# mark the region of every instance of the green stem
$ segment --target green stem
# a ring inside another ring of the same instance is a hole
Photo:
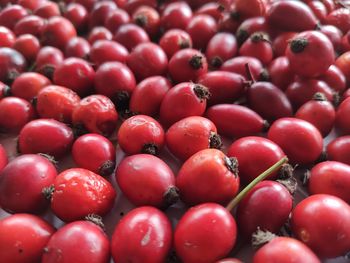
[[[244,198],[251,189],[261,181],[263,180],[278,169],[285,163],[289,160],[288,159],[287,157],[284,157],[276,163],[262,173],[257,177],[249,184],[233,199],[230,202],[226,207],[227,210],[230,211]]]

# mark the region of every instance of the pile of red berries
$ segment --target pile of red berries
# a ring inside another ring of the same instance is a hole
[[[173,262],[196,263],[233,263],[242,262],[237,253],[242,246],[255,246],[252,262],[311,263],[337,257],[345,263],[350,247],[350,1],[316,0],[163,0],[0,0],[0,131],[5,134],[2,138],[17,135],[17,156],[11,156],[0,144],[0,209],[12,214],[0,220],[0,263],[106,263],[113,259],[115,263],[154,263]],[[114,214],[127,198],[134,208],[119,220],[107,224],[110,236],[105,233],[103,217]],[[57,230],[43,218],[47,210],[66,224]],[[292,194],[306,188],[309,196],[302,200],[294,199]],[[74,161],[74,168],[61,164],[71,156]],[[182,212],[169,212],[170,207],[180,207]]]

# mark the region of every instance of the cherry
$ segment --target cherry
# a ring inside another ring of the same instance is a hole
[[[350,166],[346,164],[340,162],[334,161],[325,161],[327,162],[322,162],[314,166],[311,170],[307,175],[308,179],[308,189],[310,194],[327,194],[332,195],[338,197],[342,199],[349,204],[350,200],[350,196],[347,190],[350,184]]]
[[[74,143],[72,147],[72,154],[74,161],[79,167],[87,169],[93,172],[103,176],[108,176],[114,171],[115,165],[116,151],[114,145],[106,138],[98,134],[91,133],[80,136]],[[87,157],[86,152],[90,152]]]
[[[184,82],[175,86],[168,91],[164,97],[161,104],[160,111],[160,119],[161,123],[167,127],[180,120],[186,117],[193,116],[200,116],[204,114],[206,107],[206,102],[210,95],[210,94],[207,88],[198,84],[188,82]]]
[[[273,123],[268,132],[268,138],[280,146],[285,153],[287,155],[291,162],[303,165],[305,164],[309,164],[316,161],[320,156],[322,152],[323,146],[323,141],[322,136],[316,127],[310,123],[306,121],[300,119],[294,118],[280,118]],[[304,149],[308,149],[308,152],[304,151]]]
[[[86,29],[89,15],[88,12],[84,6],[78,3],[72,3],[68,4],[65,8],[63,15],[66,18],[72,23],[79,33],[80,32],[84,32]]]
[[[191,48],[187,48],[178,51],[173,55],[169,62],[168,71],[172,79],[177,83],[189,81],[197,81],[197,79],[208,71],[208,64],[205,55],[199,51]]]
[[[41,37],[40,36],[45,24],[45,20],[40,17],[34,15],[30,15],[24,17],[18,21],[15,25],[14,29],[14,33],[18,36],[18,35],[27,34],[31,34],[37,37]]]
[[[167,55],[169,59],[178,51],[181,49],[188,48],[192,48],[192,40],[190,36],[187,32],[180,29],[170,29],[164,33],[159,42],[160,47],[162,48]]]
[[[29,34],[24,34],[19,36],[18,36],[13,46],[13,48],[21,53],[25,58],[28,62],[32,62],[35,60],[38,53],[40,49],[40,43],[38,39],[34,36]]]
[[[265,138],[254,136],[247,136],[234,141],[228,149],[227,156],[237,158],[238,163],[239,167],[239,176],[242,182],[242,183],[246,184],[254,180],[256,177],[273,164],[279,160],[285,155],[283,151],[277,144],[272,141]],[[277,173],[272,173],[269,178],[271,180],[276,179],[278,175]]]
[[[67,19],[63,17],[57,16],[55,16],[48,19],[46,24],[44,25],[41,36],[41,41],[43,45],[56,47],[57,48],[61,50],[64,50],[69,40],[77,35],[76,29],[75,29],[73,24]]]
[[[30,101],[35,97],[36,97],[39,91],[45,87],[51,84],[50,80],[44,76],[38,73],[32,72],[25,72],[18,76],[13,83],[11,87],[11,92],[14,96],[25,99],[25,100]]]
[[[149,6],[141,6],[135,10],[132,15],[132,21],[136,24],[143,28],[151,38],[153,38],[157,36],[159,32],[160,26],[160,16],[157,10]]]
[[[78,105],[80,101],[80,97],[73,91],[65,87],[54,85],[49,85],[40,90],[37,95],[35,102],[37,112],[41,118],[52,118],[58,121],[63,122],[69,124],[72,122],[72,115],[74,110]]]
[[[131,51],[138,45],[142,43],[150,42],[150,41],[149,37],[144,29],[136,25],[132,24],[122,24],[114,34],[113,40],[117,41],[125,47],[130,51]]]
[[[94,27],[90,32],[87,39],[90,44],[93,45],[96,41],[101,40],[112,40],[113,36],[113,35],[107,28],[100,26],[96,26],[98,27]]]
[[[51,209],[55,215],[65,222],[69,222],[81,219],[90,214],[97,214],[102,216],[108,213],[112,209],[114,202],[117,193],[111,184],[107,180],[91,171],[81,168],[72,168],[62,172],[56,177],[52,186],[48,188],[44,188],[43,192],[51,201]]]
[[[38,53],[35,62],[35,68],[37,72],[41,73],[50,79],[52,80],[55,69],[63,62],[64,58],[62,51],[54,47],[46,46],[42,48],[41,48]]]
[[[8,84],[11,84],[14,80],[19,75],[26,69],[27,65],[26,61],[22,54],[15,50],[11,48],[3,47],[5,48],[0,48],[0,81],[4,82]]]
[[[11,213],[38,213],[43,211],[49,204],[42,194],[42,189],[51,185],[57,175],[56,167],[46,158],[42,156],[34,154],[24,154],[14,159],[2,170],[0,178],[0,204],[3,209]]]
[[[95,81],[95,91],[99,94],[105,95],[115,101],[118,109],[123,109],[127,106],[130,95],[134,90],[136,85],[136,81],[134,75],[130,69],[126,65],[119,62],[106,62],[100,66],[96,72]]]
[[[254,57],[258,59],[265,65],[269,64],[272,61],[273,57],[273,52],[271,44],[266,34],[259,32],[252,34],[242,45],[239,50],[239,54],[242,56]]]
[[[15,214],[5,218],[0,221],[0,258],[6,262],[19,263],[25,263],[40,262],[42,256],[44,252],[44,248],[52,235],[55,231],[54,227],[40,217],[29,214]]]
[[[91,54],[91,47],[89,42],[85,39],[81,37],[75,37],[70,39],[66,46],[65,51],[64,53],[66,57],[75,57],[85,59]]]
[[[122,9],[116,9],[107,16],[104,26],[111,32],[116,32],[121,25],[126,24],[130,22],[130,17],[128,13]]]
[[[60,16],[61,12],[60,13],[60,9],[57,3],[49,1],[45,1],[36,9],[34,10],[33,14],[43,18],[48,19],[55,16]]]
[[[19,20],[28,15],[28,11],[23,7],[19,5],[15,4],[14,5],[10,5],[1,10],[0,15],[0,25],[3,26],[7,27],[8,29],[13,30],[15,25]]]
[[[108,97],[101,95],[90,95],[90,96],[83,98],[73,111],[72,120],[74,126],[79,129],[80,128],[85,129],[92,133],[97,133],[106,136],[108,136],[112,134],[117,126],[118,114],[112,101]]]
[[[330,141],[326,148],[327,152],[327,159],[344,163],[350,165],[349,152],[350,154],[350,136],[346,135],[347,136],[341,136]]]
[[[321,133],[324,138],[329,134],[332,129],[334,125],[336,113],[334,108],[332,104],[328,101],[322,93],[315,93],[313,100],[307,102],[301,106],[298,110],[295,115],[296,118],[299,118],[307,121],[314,125]]]
[[[118,43],[114,41],[108,40],[97,40],[92,46],[91,50],[89,54],[89,58],[91,61],[95,66],[97,68],[102,64],[106,62],[115,61],[122,62],[120,63],[125,63],[129,54],[128,50],[125,47]]]
[[[183,119],[175,123],[167,130],[166,135],[166,143],[168,148],[173,155],[181,160],[185,161],[194,154],[202,150],[209,148],[215,148],[219,149],[222,145],[221,139],[214,124],[210,120],[203,117],[196,116],[192,116]]]
[[[217,24],[216,22],[211,16],[207,15],[196,15],[191,18],[186,28],[187,33],[188,32],[192,39],[194,48],[201,50],[204,52],[210,39],[214,36],[217,31]]]
[[[110,257],[109,252],[109,241],[107,236],[101,228],[100,226],[96,225],[92,218],[92,222],[86,221],[78,221],[70,223],[60,228],[57,232],[53,234],[44,249],[44,252],[41,263],[46,263],[64,259],[64,262],[72,262],[87,261],[93,263],[108,262]],[[75,245],[79,243],[79,247]]]
[[[208,43],[208,45],[206,49],[206,56],[211,67],[216,68],[220,68],[223,63],[236,55],[238,47],[237,48],[237,43],[236,39],[232,34],[223,32],[222,33],[218,33],[213,36]]]
[[[165,53],[160,46],[152,43],[141,43],[134,48],[130,53],[127,58],[127,64],[134,74],[137,80],[142,80],[148,77],[159,75],[164,75],[167,71],[168,61],[167,57]]]
[[[333,46],[329,39],[323,34],[319,32],[315,31],[307,31],[299,34],[294,37],[290,42],[288,47],[286,51],[286,55],[290,62],[290,66],[293,71],[297,74],[301,76],[308,77],[316,77],[321,75],[326,72],[328,68],[332,65],[335,59]]]
[[[230,72],[239,74],[248,79],[249,77],[246,70],[246,64],[249,64],[250,70],[252,75],[254,79],[258,79],[263,70],[263,66],[261,62],[257,59],[252,57],[240,56],[227,60],[221,67],[220,70],[224,71],[228,71]]]
[[[204,203],[188,209],[179,221],[174,232],[174,246],[177,254],[184,262],[193,263],[210,263],[226,256],[232,249],[236,243],[237,229],[236,222],[230,213],[223,207],[214,203]]]
[[[14,45],[16,38],[15,34],[9,29],[7,27],[1,26],[0,27],[0,47],[12,47]]]
[[[122,262],[126,262],[134,260],[138,262],[151,263],[160,263],[165,262],[171,246],[172,236],[172,232],[171,223],[164,213],[154,207],[144,206],[132,210],[119,221],[113,233],[111,243],[111,251],[113,260],[117,263]]]
[[[36,153],[43,153],[54,156],[55,158],[59,158],[64,156],[70,149],[73,142],[73,132],[69,127],[62,123],[53,119],[38,119],[30,122],[25,125],[20,132],[18,139],[18,151],[23,154]]]
[[[317,194],[308,197],[297,204],[292,213],[291,218],[291,225],[292,231],[295,236],[309,247],[316,253],[322,257],[334,257],[341,256],[348,252],[350,245],[350,207],[346,202],[339,198],[331,195],[323,194]]]
[[[208,108],[206,114],[207,118],[211,120],[216,126],[220,135],[224,135],[230,137],[241,137],[258,134],[264,130],[266,126],[266,122],[256,113],[250,109],[246,107],[238,105],[232,104],[218,104]]]
[[[175,176],[167,164],[160,159],[154,156],[146,154],[137,154],[125,158],[121,161],[115,173],[115,176],[119,186],[125,195],[134,205],[138,206],[149,205],[165,209],[175,203],[176,203],[179,198],[178,190],[175,186]],[[152,173],[152,179],[148,176]]]
[[[147,78],[140,82],[138,84],[133,91],[130,99],[130,103],[129,107],[132,112],[145,115],[154,116],[158,115],[161,103],[165,95],[172,87],[170,81],[164,77],[160,76],[155,76]]]
[[[75,92],[81,96],[85,96],[91,93],[95,76],[95,72],[93,68],[89,64],[89,63],[82,59],[78,58],[67,58],[58,66],[54,72],[53,78],[54,84],[64,86],[70,89]],[[66,77],[69,76],[69,78]]]
[[[7,132],[13,132],[15,133],[20,131],[24,125],[35,118],[36,114],[34,109],[32,105],[27,101],[23,99],[15,97],[7,97],[0,100],[0,130]]]
[[[264,231],[269,231],[273,233],[277,233],[287,220],[292,209],[293,199],[286,187],[279,183],[274,181],[266,180],[259,183],[242,199],[237,208],[236,217],[240,234],[245,238],[250,239],[252,234],[258,229],[264,229]],[[274,213],[267,213],[265,212],[273,209]]]
[[[162,30],[166,32],[170,29],[174,29],[175,28],[185,30],[187,27],[192,17],[192,11],[190,7],[187,3],[183,1],[178,1],[180,2],[175,2],[167,4],[162,13],[161,18],[161,26]]]
[[[274,260],[278,262],[292,263],[293,262],[302,262],[319,263],[321,262],[308,246],[305,245],[301,242],[293,238],[287,237],[276,237],[256,251],[253,258],[253,263],[262,263],[266,262],[270,260]]]

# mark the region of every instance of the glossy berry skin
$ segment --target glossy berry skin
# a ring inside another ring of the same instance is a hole
[[[300,119],[294,118],[281,118],[273,123],[268,132],[268,139],[274,142],[281,147],[291,162],[303,165],[311,163],[318,159],[322,152],[323,146],[323,142],[322,135],[315,126],[308,122]],[[309,151],[305,151],[306,148]]]
[[[177,158],[183,161],[187,160],[191,156],[201,150],[212,148],[220,148],[222,144],[220,136],[217,134],[217,130],[214,124],[210,120],[203,117],[197,116],[192,116],[183,119],[175,123],[167,130],[166,135],[166,143],[168,148],[173,155]]]
[[[192,11],[189,5],[185,2],[182,1],[180,2],[169,3],[165,8],[162,13],[161,18],[161,27],[164,31],[168,31],[170,29],[180,29],[185,30],[190,21],[192,17]]]
[[[0,196],[0,204],[2,208],[10,213],[41,213],[49,204],[42,193],[42,189],[51,185],[56,177],[57,173],[55,166],[46,158],[39,155],[31,154],[24,154],[12,160],[2,171],[0,175],[0,187],[1,191]]]
[[[13,46],[13,48],[22,54],[28,62],[30,62],[34,61],[40,49],[40,45],[39,41],[35,36],[28,34],[23,34],[25,35],[18,36]]]
[[[331,65],[328,69],[319,79],[322,80],[328,84],[331,88],[337,92],[341,92],[345,91],[346,87],[346,79],[344,75],[340,69],[335,65]]]
[[[8,158],[7,155],[6,150],[3,145],[0,144],[0,173],[7,164],[8,162]]]
[[[178,191],[175,185],[175,177],[169,166],[163,161],[157,157],[147,154],[137,154],[125,158],[121,161],[115,173],[116,180],[120,188],[130,202],[136,206],[151,205],[165,210],[169,205],[170,206],[178,200]]]
[[[95,76],[95,72],[93,68],[89,64],[89,63],[82,59],[78,58],[67,58],[57,67],[54,73],[53,78],[54,84],[64,86],[72,90],[81,96],[85,96],[91,93],[93,86]]]
[[[350,71],[348,65],[348,64],[350,60],[350,51],[348,51],[339,56],[336,61],[335,64],[342,72],[346,78],[347,82],[349,82],[350,80]]]
[[[242,263],[242,261],[238,259],[234,258],[224,258],[226,259],[222,259],[215,262],[216,263]]]
[[[135,76],[137,80],[142,80],[148,77],[159,75],[165,75],[167,71],[168,61],[167,57],[165,53],[160,46],[152,43],[143,43],[136,46],[130,53],[127,59],[127,66],[131,69]]]
[[[291,263],[296,262],[300,262],[321,263],[321,262],[312,250],[305,245],[301,242],[293,238],[287,237],[276,237],[256,251],[253,258],[253,263],[263,263],[267,262],[271,260],[275,260],[277,262]]]
[[[148,263],[161,263],[165,261],[171,247],[172,239],[172,230],[170,221],[163,212],[153,207],[148,206],[144,206],[132,210],[119,221],[113,233],[111,243],[111,251],[112,257],[115,263],[123,263],[132,261]]]
[[[10,5],[1,10],[0,15],[0,25],[4,26],[10,29],[12,31],[17,21],[24,17],[28,15],[28,11],[26,9],[19,5],[15,4],[16,5]]]
[[[88,221],[77,221],[68,224],[59,229],[56,233],[54,233],[45,247],[45,252],[42,258],[42,263],[57,262],[58,260],[62,263],[74,262],[109,263],[109,241],[107,236],[101,228],[93,223]],[[75,245],[79,243],[79,247]]]
[[[215,20],[215,19],[208,15],[203,15],[199,14],[201,15],[196,15],[192,17],[192,18],[189,22],[186,28],[187,33],[188,32],[192,39],[194,48],[201,50],[205,52],[207,46],[210,39],[214,36],[217,31],[217,24]]]
[[[296,110],[300,108],[304,104],[310,100],[314,97],[316,93],[323,93],[328,101],[333,102],[333,91],[327,83],[323,81],[317,79],[313,79],[309,78],[310,79],[298,79],[291,83],[288,87],[285,92],[294,109]]]
[[[101,40],[112,40],[113,36],[113,34],[106,28],[102,26],[96,26],[98,27],[94,27],[90,32],[87,39],[90,44],[93,45],[96,41]]]
[[[239,204],[237,209],[236,216],[238,227],[241,235],[245,238],[250,239],[253,233],[259,228],[274,233],[278,233],[281,227],[285,224],[292,209],[293,199],[288,190],[281,184],[275,181],[265,180],[257,184],[242,200]],[[266,213],[266,211],[273,211],[273,213]]]
[[[350,133],[350,127],[348,119],[349,119],[350,105],[350,99],[348,98],[347,98],[340,104],[336,112],[335,126],[341,134],[346,134],[346,135]]]
[[[108,98],[102,95],[91,95],[81,100],[78,106],[74,109],[73,113],[72,118],[73,125],[78,126],[82,125],[88,131],[92,133],[97,133],[102,135],[107,136],[111,135],[114,131],[116,127],[118,118],[118,114],[112,101]]]
[[[7,132],[12,132],[16,133],[20,131],[24,125],[35,118],[36,114],[34,109],[32,105],[27,101],[23,99],[14,97],[7,97],[0,100],[0,130]]]
[[[204,114],[206,106],[206,101],[209,96],[209,93],[207,88],[203,86],[189,82],[184,82],[177,85],[170,89],[164,97],[161,104],[160,111],[160,120],[163,125],[169,126],[178,121],[186,117],[193,116],[200,116]]]
[[[121,25],[126,24],[130,22],[130,17],[128,13],[124,10],[119,8],[120,9],[113,10],[113,12],[109,14],[105,21],[105,22],[104,26],[109,30],[112,32],[116,32]]]
[[[334,161],[327,161],[316,164],[311,170],[309,174],[308,189],[310,194],[327,194],[331,195],[336,196],[344,200],[345,202],[350,203],[350,195],[347,190],[350,184],[350,166],[346,164],[340,162]]]
[[[64,11],[63,16],[69,20],[79,32],[86,30],[88,19],[88,12],[84,6],[78,3],[71,3],[66,6],[66,10]]]
[[[273,52],[272,47],[266,35],[260,32],[259,32],[252,34],[242,45],[239,50],[239,55],[244,56],[254,57],[258,59],[265,65],[269,64],[272,61],[273,57]]]
[[[248,79],[249,77],[247,74],[246,68],[246,64],[248,63],[252,74],[254,79],[259,79],[260,74],[263,70],[263,66],[261,62],[257,59],[253,57],[239,56],[228,60],[224,63],[220,69],[220,70],[224,71],[228,71],[234,73],[241,74],[244,78]]]
[[[204,203],[190,208],[182,217],[177,224],[174,235],[174,245],[176,253],[184,262],[193,263],[210,263],[226,256],[231,251],[235,244],[236,240],[237,230],[236,223],[230,212],[220,205],[213,203]],[[187,244],[193,244],[190,246]]]
[[[11,84],[14,80],[17,77],[23,72],[24,72],[27,66],[26,60],[25,59],[22,54],[15,50],[11,48],[3,47],[5,48],[0,48],[0,81],[4,82],[5,83]]]
[[[165,141],[165,136],[164,131],[162,127],[156,120],[151,117],[144,115],[137,115],[129,118],[124,121],[119,128],[117,136],[119,145],[124,152],[128,154],[146,153],[156,155],[163,148]]]
[[[160,16],[157,10],[149,6],[141,6],[135,10],[132,15],[132,18],[133,22],[143,28],[151,38],[153,38],[157,36],[159,32],[160,24]]]
[[[60,10],[58,4],[54,2],[46,1],[45,1],[36,9],[34,10],[33,14],[43,18],[48,19],[51,17],[56,16],[60,16]]]
[[[239,176],[242,181],[247,184],[256,178],[260,174],[266,170],[275,163],[279,160],[283,158],[285,155],[282,149],[276,144],[270,140],[261,137],[253,136],[247,136],[234,141],[228,149],[227,156],[237,158],[239,166]],[[271,180],[276,179],[278,174],[273,172],[268,178]]]
[[[272,45],[276,58],[283,56],[285,56],[285,52],[288,46],[289,40],[295,37],[298,34],[295,32],[284,32],[274,38]]]
[[[238,50],[236,38],[231,34],[229,33],[222,32],[216,34],[212,37],[208,43],[205,54],[209,63],[211,67],[216,68],[220,68],[221,65],[227,60],[235,56]]]
[[[123,63],[125,63],[127,59],[129,53],[125,47],[118,43],[114,41],[108,40],[97,40],[92,46],[89,56],[90,61],[98,68],[101,64],[106,63],[104,62],[117,61]]]
[[[75,162],[79,167],[87,169],[93,172],[103,176],[107,176],[111,174],[114,170],[115,166],[116,150],[114,146],[111,141],[104,137],[98,134],[91,133],[83,135],[76,139],[72,147],[72,156]],[[90,155],[86,155],[87,152]]]
[[[223,71],[213,71],[202,75],[198,80],[198,83],[208,88],[211,95],[208,101],[208,105],[213,105],[223,103],[229,103],[234,101],[239,98],[242,94],[245,87],[244,83],[244,79],[241,75],[234,73]]]
[[[177,83],[181,82],[192,81],[197,81],[197,79],[208,71],[208,64],[205,55],[199,51],[194,49],[187,48],[179,51],[175,53],[172,57],[169,62],[168,69],[170,75],[173,81]]]
[[[129,108],[132,112],[140,114],[151,116],[157,116],[159,112],[160,106],[163,99],[166,94],[172,87],[171,83],[167,78],[160,76],[154,76],[145,79],[138,84],[133,91],[130,100]]]
[[[300,240],[313,250],[318,256],[329,258],[341,256],[348,252],[350,245],[350,207],[346,202],[339,198],[331,195],[323,194],[317,194],[308,197],[297,204],[292,213],[291,218],[291,225],[292,233]]]
[[[65,51],[64,53],[66,57],[75,57],[84,59],[85,58],[86,59],[91,50],[91,47],[88,41],[85,39],[81,37],[75,37],[71,39],[70,39],[66,46]]]
[[[89,11],[89,17],[88,19],[89,29],[95,28],[93,27],[104,25],[106,19],[113,11],[117,9],[117,4],[112,1],[97,1],[93,6],[92,10]]]
[[[159,41],[160,46],[164,51],[169,59],[178,51],[185,48],[192,48],[192,40],[190,36],[186,31],[179,29],[171,29],[164,33],[164,34]]]
[[[37,96],[38,92],[46,86],[50,85],[51,81],[46,77],[45,76],[35,72],[26,72],[17,77],[11,86],[11,93],[15,96],[19,98],[22,98],[28,101],[30,101],[35,97]]]
[[[329,134],[332,129],[334,125],[336,113],[334,108],[332,104],[322,95],[316,92],[314,99],[307,102],[301,106],[295,114],[295,117],[301,119],[308,121],[312,124],[319,130],[323,137],[325,137]]]
[[[35,62],[35,66],[36,72],[38,72],[44,75],[50,79],[52,80],[55,69],[63,62],[64,58],[62,51],[57,48],[49,46],[44,46],[38,53]]]
[[[36,98],[36,108],[38,115],[42,118],[52,118],[61,122],[69,124],[72,122],[72,115],[74,110],[78,105],[80,101],[80,97],[73,91],[65,87],[54,85],[50,85],[40,90]]]
[[[116,106],[119,107],[123,105],[117,105],[120,104],[126,103],[125,100],[127,100],[134,89],[136,85],[136,81],[133,72],[126,65],[119,62],[107,62],[102,64],[96,72],[95,81],[95,89],[96,93],[101,94],[108,97],[112,100],[116,102]]]
[[[239,45],[241,45],[253,34],[259,32],[268,32],[269,30],[267,23],[265,18],[261,16],[256,16],[258,17],[253,17],[245,19],[242,22],[242,17],[239,21],[241,21],[241,22],[236,32],[237,42],[238,40]]]
[[[18,146],[19,152],[23,154],[36,153],[43,153],[54,156],[55,158],[59,158],[64,156],[70,149],[73,142],[73,132],[71,128],[64,124],[60,122],[53,119],[38,119],[30,122],[25,125],[20,132],[18,140]]]
[[[230,137],[236,137],[236,138],[253,135],[257,134],[263,131],[266,124],[264,120],[256,113],[250,109],[246,107],[238,105],[232,104],[217,104],[207,109],[206,113],[206,117],[212,121],[216,126],[218,130],[219,134],[224,135]]]
[[[72,168],[64,171],[57,176],[53,184],[54,191],[51,197],[51,209],[55,215],[65,222],[69,222],[81,219],[90,214],[95,214],[103,216],[109,212],[113,206],[115,198],[117,193],[111,184],[104,178],[86,169],[80,168]]]
[[[42,31],[45,24],[45,20],[40,17],[33,15],[28,15],[19,20],[16,24],[14,28],[14,32],[18,37],[18,35],[29,34],[39,37]]]
[[[231,200],[237,193],[239,189],[239,185],[240,181],[238,176],[236,159],[227,157],[222,151],[215,149],[207,149],[197,152],[185,161],[177,175],[176,180],[176,185],[179,189],[180,193],[180,199],[189,205],[194,205],[207,202],[213,202],[223,204],[225,204]]]
[[[326,19],[327,23],[335,26],[341,30],[344,34],[350,30],[350,19],[349,17],[350,13],[348,9],[346,8],[338,8],[329,14]]]
[[[339,52],[342,48],[342,38],[343,34],[340,29],[332,25],[324,25],[322,26],[321,27],[320,32],[326,35],[332,43],[333,45],[334,50]]]
[[[349,160],[350,152],[350,136],[346,135],[348,136],[341,136],[330,141],[326,148],[327,154],[327,159],[344,163],[350,165],[350,158]]]
[[[63,17],[58,16],[54,16],[54,17],[49,18],[42,31],[41,41],[43,45],[56,47],[57,48],[63,51],[65,47],[69,40],[74,37],[78,35],[77,34],[76,30],[71,22],[67,19]]]
[[[291,41],[286,51],[286,55],[290,62],[290,66],[293,71],[297,74],[304,77],[317,77],[325,73],[329,67],[333,64],[335,59],[333,46],[329,39],[323,34],[319,32],[315,31],[305,31],[295,36]]]
[[[120,26],[113,36],[113,40],[114,40],[121,44],[128,49],[129,52],[133,50],[137,45],[143,43],[150,42],[149,36],[147,34],[145,30],[138,26],[133,24],[125,24]]]
[[[51,225],[41,218],[37,216],[29,214],[16,214],[3,218],[0,222],[0,257],[4,262],[19,263],[25,263],[40,262],[42,256],[46,245],[55,230]]]
[[[15,34],[9,29],[7,27],[1,26],[0,27],[0,47],[12,47],[15,42],[16,38]]]
[[[248,104],[250,108],[264,118],[268,120],[275,120],[282,117],[289,117],[293,115],[293,109],[291,104],[284,92],[271,83],[269,82],[256,82],[249,87],[247,91]]]

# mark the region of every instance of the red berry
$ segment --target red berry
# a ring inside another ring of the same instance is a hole
[[[102,64],[106,62],[117,61],[123,63],[125,63],[129,54],[128,50],[125,47],[118,43],[114,41],[108,40],[98,40],[92,45],[91,50],[89,54],[89,58],[91,61],[95,66],[97,68]]]
[[[142,43],[146,43],[151,41],[150,40],[145,30],[138,26],[133,24],[122,24],[114,34],[113,40],[114,40],[126,47],[129,51],[131,51],[138,45]]]
[[[349,160],[350,154],[350,136],[346,135],[347,136],[341,136],[332,140],[327,146],[327,158],[330,160],[341,162],[350,165],[350,158]]]
[[[162,48],[167,55],[169,59],[178,51],[181,49],[188,48],[192,48],[192,40],[190,36],[187,32],[180,29],[170,29],[164,33],[159,42],[160,47]]]
[[[205,53],[208,61],[211,67],[216,68],[220,68],[223,63],[236,55],[238,47],[237,46],[237,42],[235,37],[231,34],[222,32],[223,33],[218,33],[213,36],[208,43],[208,45],[206,49],[206,53]]]
[[[12,47],[14,45],[16,38],[15,34],[9,29],[7,27],[1,26],[0,27],[0,47]]]

